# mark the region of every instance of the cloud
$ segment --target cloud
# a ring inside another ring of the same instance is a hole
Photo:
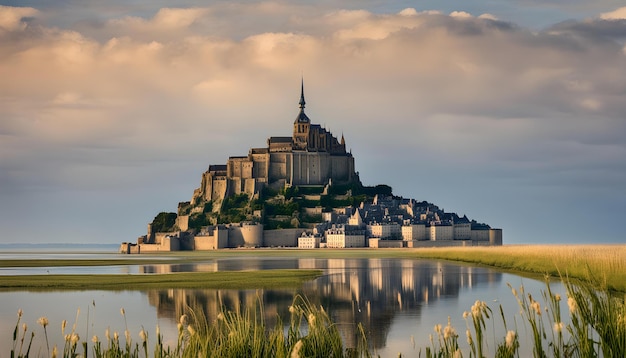
[[[600,16],[601,19],[612,20],[626,19],[626,7],[622,7],[613,11],[605,13],[602,13]]]
[[[27,25],[24,19],[28,17],[32,17],[38,14],[38,12],[36,9],[29,7],[13,7],[0,5],[0,30],[11,31],[24,30]]]
[[[626,152],[626,120],[624,50],[625,21],[597,19],[564,22],[540,32],[484,14],[477,17],[465,12],[420,11],[410,8],[385,14],[359,9],[319,9],[306,5],[221,3],[203,8],[162,8],[144,17],[122,16],[102,21],[100,26],[30,26],[24,17],[47,14],[31,8],[0,7],[0,28],[23,32],[18,36],[1,35],[0,50],[0,178],[5,190],[47,186],[93,190],[104,187],[139,192],[141,183],[159,176],[181,176],[175,183],[190,190],[172,200],[183,200],[199,179],[195,177],[207,164],[224,163],[229,155],[245,155],[250,147],[263,146],[268,135],[289,135],[298,107],[300,75],[304,74],[308,116],[338,134],[343,132],[357,159],[358,170],[367,182],[391,177],[400,187],[412,188],[416,177],[431,189],[448,178],[438,174],[439,169],[453,176],[454,168],[469,177],[492,173],[488,180],[501,184],[510,180],[530,188],[569,180],[570,172],[588,172],[570,183],[581,190],[592,186],[617,191],[624,188],[599,174],[619,172],[612,177],[624,177]]]

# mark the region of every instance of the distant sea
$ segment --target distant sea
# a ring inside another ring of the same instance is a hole
[[[117,252],[119,249],[119,244],[92,244],[60,243],[0,243],[0,252]]]

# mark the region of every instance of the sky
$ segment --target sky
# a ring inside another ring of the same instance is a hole
[[[161,211],[175,211],[179,201],[188,201],[209,164],[225,164],[229,156],[246,155],[250,147],[264,147],[269,136],[290,136],[300,97],[300,80],[304,78],[308,117],[345,139],[364,185],[388,184],[396,195],[432,202],[445,210],[503,229],[504,244],[626,243],[623,225],[626,208],[626,12],[623,1],[533,0],[489,1],[291,1],[34,1],[0,1],[0,233],[0,243],[130,243],[145,233],[147,224]]]

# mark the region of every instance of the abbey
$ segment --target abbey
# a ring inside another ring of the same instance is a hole
[[[355,171],[354,158],[351,153],[347,152],[343,134],[340,141],[319,124],[313,124],[304,111],[305,107],[304,88],[302,81],[299,105],[300,111],[293,123],[293,132],[291,137],[270,137],[267,141],[267,146],[263,148],[251,148],[247,156],[234,156],[229,158],[226,165],[210,165],[207,171],[203,173],[200,187],[195,190],[191,202],[192,206],[204,201],[212,201],[214,210],[219,210],[224,199],[232,195],[244,193],[252,197],[266,187],[277,189],[294,186],[337,184],[357,182],[359,177]]]

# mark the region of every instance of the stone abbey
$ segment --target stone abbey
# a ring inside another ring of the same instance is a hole
[[[200,187],[195,190],[191,202],[192,206],[204,201],[214,202],[214,208],[218,210],[225,197],[245,193],[251,198],[266,186],[276,190],[291,186],[324,185],[331,183],[342,184],[355,182],[359,180],[355,171],[354,158],[347,150],[343,136],[339,140],[323,127],[318,124],[313,124],[304,111],[305,107],[304,87],[302,81],[299,105],[300,111],[293,123],[293,133],[291,137],[270,137],[267,141],[267,146],[263,148],[251,148],[247,156],[231,156],[226,165],[210,165],[207,171],[203,173]]]

